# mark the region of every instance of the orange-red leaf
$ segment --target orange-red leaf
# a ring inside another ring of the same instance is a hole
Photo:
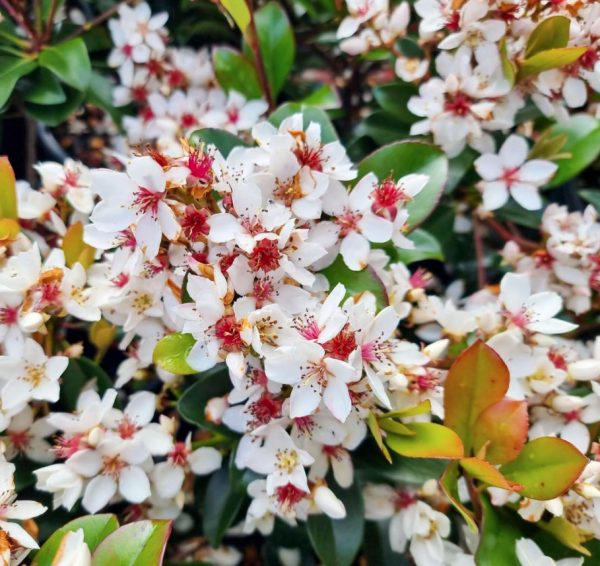
[[[474,457],[469,458],[464,458],[460,460],[461,467],[472,477],[479,480],[488,485],[504,489],[517,491],[523,488],[521,485],[505,478],[499,470],[487,461]]]
[[[489,442],[486,451],[486,460],[494,464],[503,464],[514,460],[519,454],[526,442],[528,433],[528,417],[526,401],[520,401],[508,399],[504,399],[485,409],[478,417],[473,432],[473,448],[477,453],[485,443]]]
[[[465,454],[470,454],[473,444],[473,432],[476,421],[481,412],[504,398],[509,384],[509,372],[506,365],[497,353],[483,342],[478,340],[466,350],[461,353],[451,367],[445,383],[444,392],[445,424],[454,430],[461,438],[464,444]]]

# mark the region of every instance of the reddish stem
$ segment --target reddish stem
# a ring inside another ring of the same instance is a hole
[[[514,241],[523,249],[527,251],[536,251],[540,247],[534,242],[526,239],[522,237],[511,222],[510,229],[505,227],[499,222],[496,220],[491,218],[486,220],[488,224],[504,241]]]
[[[10,2],[10,0],[0,0],[0,4],[6,11],[9,15],[29,36],[36,43],[37,37],[35,31],[26,17],[24,13],[19,12]]]

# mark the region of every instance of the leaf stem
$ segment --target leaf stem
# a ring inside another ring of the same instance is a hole
[[[529,251],[536,251],[539,247],[535,242],[523,238],[518,232],[514,224],[510,223],[509,228],[505,227],[499,222],[492,218],[486,220],[489,226],[505,241],[515,241],[522,249]]]
[[[118,10],[122,4],[131,4],[134,0],[125,0],[125,2],[121,2],[113,6],[89,21],[85,23],[79,28],[65,37],[63,41],[68,41],[76,38],[96,27],[114,15]]]
[[[2,6],[13,20],[16,23],[21,27],[32,40],[35,43],[38,39],[35,32],[30,23],[27,19],[24,13],[19,12],[10,2],[10,0],[0,0],[0,6]]]
[[[246,37],[249,46],[253,53],[259,81],[269,107],[269,111],[272,112],[275,108],[275,103],[266,72],[260,48],[260,42],[255,20],[252,0],[246,0],[250,14],[250,21],[248,25],[249,32]]]

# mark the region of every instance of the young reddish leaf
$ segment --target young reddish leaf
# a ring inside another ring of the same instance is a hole
[[[481,412],[504,398],[509,384],[509,375],[508,368],[497,353],[483,342],[478,340],[466,350],[461,353],[450,368],[445,384],[444,392],[445,424],[456,432],[462,440],[465,448],[465,454],[469,454],[473,445],[472,437],[477,419]]]
[[[7,156],[0,156],[0,218],[5,219],[18,219],[17,210],[16,181],[14,172]]]
[[[462,515],[471,531],[475,533],[479,531],[473,515],[471,511],[464,506],[460,500],[458,490],[459,467],[458,462],[455,461],[450,463],[444,472],[440,480],[440,485],[442,490],[457,510]]]
[[[488,442],[486,453],[486,460],[493,464],[504,464],[515,459],[523,448],[527,439],[528,429],[528,423],[527,402],[507,399],[503,399],[484,410],[478,417],[473,430],[473,449],[477,452]]]
[[[370,412],[367,418],[367,424],[370,431],[373,436],[378,447],[387,461],[391,464],[392,460],[391,456],[387,448],[384,443],[379,424],[374,414]]]
[[[479,458],[473,457],[469,458],[464,458],[460,460],[461,467],[472,477],[481,481],[488,485],[508,490],[519,491],[523,487],[519,484],[511,481],[504,477],[498,469],[488,462]]]
[[[401,455],[416,458],[443,458],[454,459],[461,458],[464,454],[462,442],[456,433],[445,426],[433,423],[413,423],[406,426],[416,434],[412,436],[388,433],[386,437],[386,442],[389,448]]]
[[[502,466],[500,470],[506,478],[522,485],[521,495],[539,500],[548,500],[559,496],[566,492],[577,479],[588,461],[572,444],[562,439],[551,437],[541,437],[527,443],[517,458],[511,462]]]

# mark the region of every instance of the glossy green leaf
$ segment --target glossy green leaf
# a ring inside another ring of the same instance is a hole
[[[432,145],[420,142],[397,142],[381,148],[365,158],[358,166],[359,179],[372,171],[381,181],[391,176],[396,180],[403,176],[413,173],[429,175],[429,181],[419,194],[406,206],[409,213],[408,225],[413,229],[425,220],[433,210],[442,195],[448,174],[448,161],[444,153],[438,148]]]
[[[406,249],[396,248],[395,253],[395,261],[400,261],[404,263],[409,264],[414,262],[433,259],[442,261],[445,258],[440,244],[434,236],[422,229],[415,229],[408,237],[415,245],[414,249]]]
[[[178,412],[183,419],[202,428],[214,431],[217,431],[230,437],[235,435],[228,427],[218,425],[207,420],[205,415],[206,405],[211,398],[225,396],[232,388],[227,368],[224,364],[219,364],[210,370],[203,372],[197,380],[183,394],[179,400],[178,405]]]
[[[427,414],[431,412],[431,401],[427,399],[414,406],[408,407],[387,412],[378,417],[380,419],[384,419],[400,417],[409,417],[423,414]]]
[[[177,332],[168,335],[161,339],[157,344],[153,353],[153,362],[166,371],[180,375],[187,375],[197,373],[194,369],[189,366],[186,361],[190,351],[196,342],[192,335]]]
[[[10,219],[14,220],[18,219],[16,185],[16,181],[14,171],[7,156],[0,156],[0,219]]]
[[[66,84],[80,91],[85,91],[90,83],[91,77],[91,65],[86,45],[82,38],[76,38],[43,49],[39,56],[39,64],[50,71]]]
[[[411,97],[418,94],[418,89],[411,83],[396,82],[386,84],[373,88],[373,96],[381,108],[400,120],[402,122],[409,125],[417,121],[418,117],[410,112],[407,107],[407,103]]]
[[[191,146],[198,146],[203,143],[207,145],[214,145],[225,158],[228,156],[232,149],[236,147],[246,147],[247,145],[240,139],[231,133],[221,130],[210,128],[195,130],[188,139]]]
[[[28,89],[24,99],[28,102],[43,105],[49,105],[60,104],[66,101],[66,95],[58,79],[49,71],[40,67],[32,77],[32,86]]]
[[[493,465],[486,461],[476,457],[464,458],[459,461],[460,465],[469,476],[482,482],[487,485],[504,489],[509,490],[519,491],[521,488],[520,484],[511,481],[504,477],[500,471]]]
[[[567,47],[569,37],[570,19],[564,16],[557,15],[547,18],[537,25],[530,35],[527,42],[525,52],[525,58],[529,58],[538,53],[550,49]]]
[[[277,108],[269,117],[269,121],[277,127],[287,118],[292,115],[297,113],[302,112],[304,119],[304,128],[306,129],[311,122],[317,122],[321,127],[321,142],[325,144],[333,141],[337,141],[338,137],[334,127],[327,114],[321,109],[310,106],[297,102],[288,102]]]
[[[600,214],[600,190],[594,189],[585,189],[578,191],[579,196],[589,203],[593,205]]]
[[[475,555],[476,565],[481,566],[521,566],[516,554],[516,541],[524,536],[519,524],[523,522],[516,513],[505,508],[492,506],[485,491],[480,498],[482,509],[482,524],[480,542]]]
[[[525,60],[519,70],[517,76],[517,80],[522,80],[547,70],[564,67],[575,62],[587,51],[587,47],[565,47],[563,48],[551,49],[540,52]]]
[[[115,107],[113,95],[113,84],[108,77],[97,72],[92,72],[89,87],[86,96],[88,101],[97,106],[109,114],[115,123],[120,126],[122,119],[125,114],[124,108],[120,107]]]
[[[463,445],[458,435],[449,428],[439,424],[433,423],[412,423],[406,426],[415,433],[413,436],[388,433],[385,440],[388,447],[395,452],[404,456],[415,458],[443,458],[450,459],[461,458],[464,454]]]
[[[269,2],[256,11],[254,15],[261,55],[269,83],[274,97],[281,91],[293,66],[295,54],[295,42],[292,28],[284,10],[276,2]]]
[[[333,109],[341,107],[341,101],[339,95],[333,86],[329,84],[324,84],[304,98],[300,101],[302,104],[317,107],[323,109]]]
[[[365,526],[365,531],[363,548],[363,552],[366,559],[366,564],[370,566],[409,566],[410,562],[402,555],[393,551],[390,545],[389,526],[390,520],[382,521],[366,521]]]
[[[36,104],[29,102],[25,102],[25,107],[28,114],[35,119],[49,126],[57,126],[63,122],[81,106],[85,98],[85,92],[68,87],[64,87],[66,98],[65,102],[58,104]]]
[[[449,160],[449,170],[448,181],[445,189],[445,193],[448,194],[452,193],[459,185],[465,176],[472,168],[474,162],[478,155],[475,151],[468,147],[467,147],[457,156]]]
[[[373,412],[369,412],[368,416],[366,420],[367,425],[379,449],[386,460],[391,464],[392,460],[391,456],[384,442],[380,426],[376,417]]]
[[[100,366],[91,360],[83,357],[78,358],[70,358],[67,368],[61,377],[61,381],[60,400],[70,411],[74,411],[76,407],[78,398],[81,392],[88,383],[95,381],[98,391],[102,394],[113,385],[112,380]]]
[[[237,469],[233,463],[220,469],[212,474],[208,482],[205,500],[203,506],[203,530],[206,537],[213,547],[218,547],[225,533],[235,520],[246,497],[247,486],[255,477],[249,470],[242,471]]]
[[[21,59],[16,57],[0,56],[0,108],[6,104],[10,97],[19,79],[24,76],[32,72],[37,66],[37,61],[30,59]]]
[[[552,135],[566,134],[567,140],[561,149],[561,153],[571,154],[568,158],[557,161],[558,169],[555,175],[547,187],[555,187],[563,184],[577,175],[600,156],[600,122],[592,116],[585,114],[581,114],[570,117],[564,124],[557,124],[551,127]]]
[[[527,443],[517,458],[511,462],[502,466],[500,470],[505,477],[522,485],[521,495],[539,500],[548,500],[559,496],[566,492],[577,479],[588,461],[572,444],[562,439],[551,437],[541,437]]]
[[[476,454],[486,443],[485,459],[494,464],[503,464],[515,459],[523,448],[528,436],[528,413],[527,402],[508,399],[503,399],[482,411],[478,417],[474,427],[473,436],[473,448]]]
[[[444,387],[444,394],[445,424],[456,432],[464,442],[465,456],[469,456],[473,445],[473,439],[474,426],[480,413],[488,407],[503,399],[508,389],[510,377],[507,366],[496,352],[479,340],[461,353],[450,368]]]
[[[461,502],[458,491],[459,467],[459,463],[456,461],[450,463],[444,472],[440,480],[440,487],[457,511],[461,514],[471,531],[475,533],[478,531],[477,523],[471,510],[469,509]]]
[[[99,514],[80,517],[69,522],[52,534],[42,546],[32,562],[32,566],[51,566],[54,558],[62,540],[66,533],[83,529],[84,540],[92,552],[96,549],[101,542],[110,534],[119,528],[119,524],[116,517],[111,514]]]
[[[228,92],[232,90],[236,91],[244,95],[248,99],[256,99],[262,97],[262,91],[254,64],[244,55],[232,49],[225,47],[218,47],[213,50],[213,62],[215,74],[221,87]]]
[[[364,507],[359,484],[355,481],[349,489],[343,489],[333,483],[329,486],[343,503],[346,509],[346,518],[337,520],[333,519],[324,514],[309,515],[307,522],[307,529],[312,547],[324,566],[350,566],[354,561],[362,544],[365,523],[364,518]]]
[[[93,554],[92,559],[92,566],[138,566],[158,565],[162,564],[166,547],[171,531],[172,525],[171,521],[159,520],[142,520],[122,526],[102,541]]]
[[[360,271],[353,271],[345,265],[342,257],[338,256],[334,263],[320,272],[326,276],[332,289],[338,283],[344,284],[347,296],[354,296],[359,295],[367,291],[371,292],[376,297],[378,308],[383,308],[389,304],[387,294],[383,283],[372,269],[368,267]]]

